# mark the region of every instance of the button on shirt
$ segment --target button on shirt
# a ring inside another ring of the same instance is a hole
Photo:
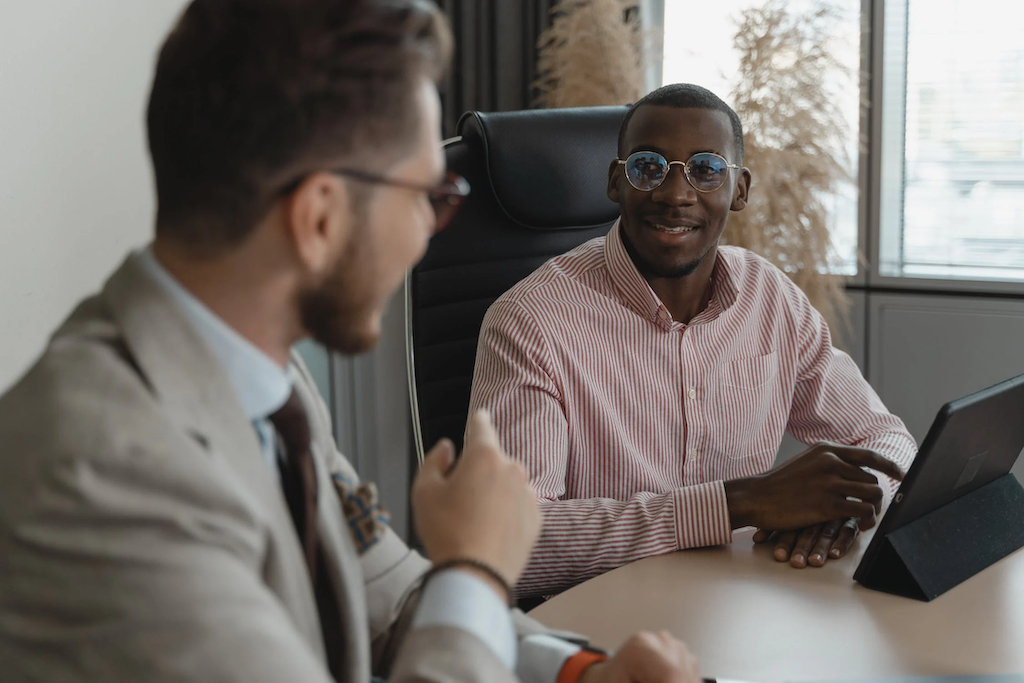
[[[489,408],[506,452],[525,465],[541,500],[545,528],[518,589],[523,595],[551,593],[634,560],[679,549],[729,543],[732,531],[723,482],[769,471],[786,430],[805,443],[828,441],[874,449],[907,469],[917,449],[901,420],[889,413],[847,354],[833,348],[827,324],[802,293],[780,270],[747,250],[725,246],[718,248],[708,307],[687,324],[676,322],[633,264],[622,243],[617,223],[605,238],[598,238],[548,262],[497,300],[485,316],[480,337],[470,409]]]

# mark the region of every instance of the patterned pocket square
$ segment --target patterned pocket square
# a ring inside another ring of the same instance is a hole
[[[390,517],[384,508],[380,505],[376,486],[369,482],[356,483],[340,474],[334,474],[332,478],[342,503],[343,511],[358,552],[363,554],[379,541],[380,541],[389,525]]]

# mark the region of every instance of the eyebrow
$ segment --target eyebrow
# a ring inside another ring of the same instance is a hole
[[[656,145],[639,145],[631,150],[627,156],[627,157],[638,152],[656,152],[671,161],[670,155]],[[707,148],[709,149],[701,149],[694,152],[687,156],[687,159],[695,154],[706,153],[713,153],[728,159],[727,155],[715,149]]]

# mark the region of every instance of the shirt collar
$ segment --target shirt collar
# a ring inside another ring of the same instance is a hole
[[[636,267],[625,248],[621,236],[620,220],[616,221],[609,232],[605,242],[605,257],[612,282],[626,305],[643,317],[666,329],[670,328],[673,323],[670,313]],[[737,292],[727,259],[719,249],[711,279],[711,300],[706,312],[715,318],[719,313],[731,307],[737,298]],[[703,312],[694,321],[705,316]]]
[[[281,367],[268,356],[229,326],[177,281],[156,259],[151,250],[151,246],[137,253],[138,261],[153,280],[183,311],[225,370],[246,415],[251,420],[263,419],[284,405],[292,391],[293,369]]]

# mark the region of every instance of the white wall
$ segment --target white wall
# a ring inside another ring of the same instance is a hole
[[[144,138],[144,110],[156,52],[186,0],[0,0],[0,393],[22,373],[41,350],[46,338],[84,294],[96,290],[129,248],[144,243],[150,235],[154,208],[152,184]]]
[[[187,0],[0,0],[0,394],[15,381],[39,354],[48,337],[81,298],[99,288],[104,279],[130,249],[145,243],[151,235],[154,207],[152,179],[145,141],[144,114],[156,53]],[[352,415],[339,414],[340,442],[350,447],[347,454],[379,482],[382,498],[393,515],[396,529],[404,534],[407,511],[408,479],[408,416],[399,300],[388,318],[388,335],[378,354],[339,363],[375,386],[371,399],[343,402]],[[331,397],[331,369],[324,351],[309,343],[300,346],[326,397]],[[377,420],[379,402],[386,404],[387,419]],[[371,361],[379,354],[395,360]],[[357,440],[366,453],[354,452]],[[374,416],[358,425],[357,417]]]

